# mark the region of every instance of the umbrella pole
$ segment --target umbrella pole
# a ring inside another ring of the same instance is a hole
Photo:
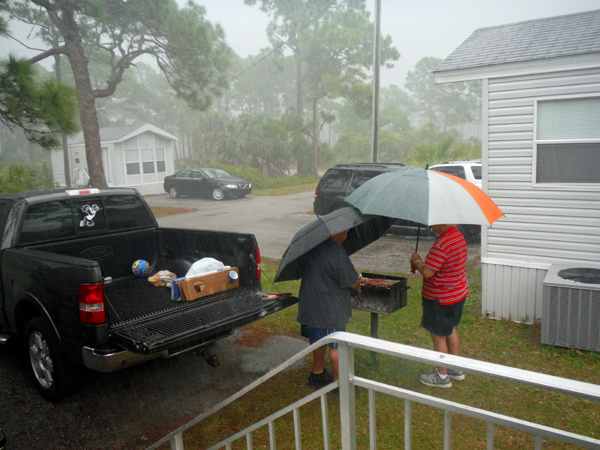
[[[415,249],[415,253],[418,253],[418,248],[420,232],[421,225],[419,222],[417,232],[416,246]],[[416,268],[411,262],[411,273],[416,273]]]

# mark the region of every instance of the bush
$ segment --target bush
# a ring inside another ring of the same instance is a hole
[[[5,168],[0,175],[0,193],[5,194],[5,193],[22,192],[44,190],[53,188],[53,180],[47,163],[31,164],[12,164]]]
[[[314,176],[308,175],[301,177],[296,175],[276,178],[266,176],[259,169],[248,167],[239,167],[215,163],[210,166],[219,168],[229,173],[233,176],[246,179],[252,183],[253,189],[269,189],[294,186],[311,183],[316,180]]]

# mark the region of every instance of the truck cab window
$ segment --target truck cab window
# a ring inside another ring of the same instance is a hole
[[[104,202],[105,212],[108,224],[109,230],[114,231],[139,228],[149,226],[154,226],[154,222],[144,206],[140,199],[134,196],[126,195],[120,195],[105,197]]]
[[[74,234],[73,219],[70,202],[66,201],[53,201],[49,202],[30,206],[27,211],[26,216],[21,231],[19,242],[21,245],[49,240],[72,237]]]

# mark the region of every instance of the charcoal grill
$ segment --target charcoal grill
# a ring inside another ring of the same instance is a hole
[[[406,278],[370,273],[362,273],[362,278],[393,280],[397,282],[389,287],[383,287],[361,286],[361,294],[357,296],[352,296],[352,309],[363,311],[379,314],[389,315],[402,308],[407,306],[407,290],[409,289]]]
[[[409,289],[406,278],[370,273],[362,273],[363,278],[395,280],[393,281],[398,281],[388,287],[361,286],[361,294],[352,296],[352,308],[354,309],[371,313],[371,337],[378,338],[378,320],[379,314],[389,315],[402,308],[407,305],[407,290]],[[377,361],[376,352],[371,352],[374,362]]]

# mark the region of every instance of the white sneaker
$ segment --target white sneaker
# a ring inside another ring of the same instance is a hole
[[[449,376],[444,379],[441,378],[436,370],[435,372],[428,374],[424,374],[420,375],[420,382],[428,386],[444,388],[452,388],[452,383]]]
[[[448,368],[447,371],[448,377],[453,380],[458,381],[463,380],[465,379],[465,375],[462,371]]]

